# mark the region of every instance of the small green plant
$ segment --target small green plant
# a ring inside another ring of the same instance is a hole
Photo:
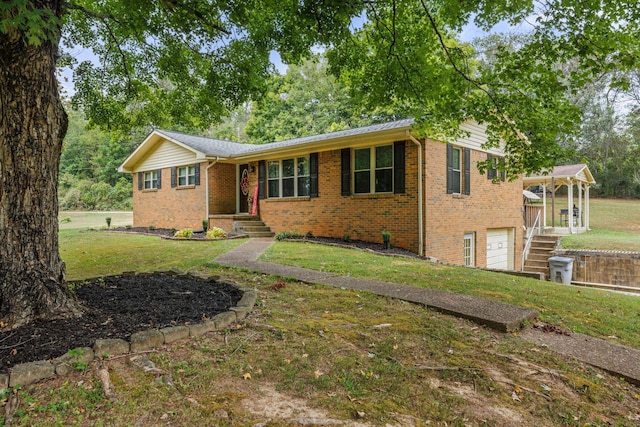
[[[110,217],[106,217],[105,219],[107,226],[108,229],[110,229],[112,218]]]
[[[149,225],[151,226],[148,226],[148,229],[151,231],[155,230],[157,228],[153,225]]]
[[[171,228],[170,231],[172,235],[176,235],[175,234],[178,230],[175,228]]]
[[[227,237],[227,233],[222,229],[218,227],[213,227],[212,229],[206,232],[206,237],[209,239],[218,239]]]
[[[60,219],[60,223],[67,223],[71,222],[71,217],[68,216]]]
[[[391,247],[391,233],[387,231],[383,231],[382,234],[383,243],[384,249],[390,249]]]
[[[125,224],[125,228],[128,230],[131,230],[132,229],[132,225],[128,224],[126,226]]]
[[[306,237],[309,238],[313,238],[313,233],[312,231],[308,231],[306,234]]]
[[[185,228],[180,230],[179,230],[174,233],[174,237],[183,238],[191,238],[193,234],[193,230],[190,228]]]
[[[278,241],[286,240],[287,239],[296,237],[300,237],[301,235],[300,233],[293,231],[282,231],[284,232],[280,232],[275,235],[275,239]]]
[[[349,233],[345,233],[342,237],[342,240],[345,242],[350,242],[351,240],[351,235]]]
[[[202,226],[204,234],[205,233],[207,233],[209,226],[209,221],[206,219],[205,218],[202,222]]]

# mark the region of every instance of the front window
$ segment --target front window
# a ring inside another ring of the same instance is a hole
[[[309,157],[294,158],[268,162],[267,172],[268,186],[268,198],[287,197],[305,197],[310,195],[310,164]]]
[[[144,189],[154,189],[158,188],[158,174],[157,170],[155,171],[145,172],[144,175]]]
[[[461,149],[457,148],[453,148],[452,157],[452,162],[451,166],[453,171],[453,177],[452,175],[453,180],[451,184],[453,192],[457,194],[461,193]]]
[[[178,168],[178,186],[190,186],[195,185],[195,166],[191,165],[192,166],[187,166]]]
[[[388,193],[393,191],[393,145],[387,145],[372,148],[354,149],[354,194],[375,193]]]

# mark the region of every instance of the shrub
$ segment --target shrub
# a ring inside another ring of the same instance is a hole
[[[227,237],[227,233],[222,229],[218,227],[214,227],[207,231],[205,236],[209,239],[218,239]]]
[[[202,224],[203,232],[207,233],[209,225],[209,221],[206,219],[202,221]]]
[[[296,237],[300,237],[301,235],[300,233],[292,231],[282,231],[284,232],[280,232],[275,235],[275,239],[278,241],[286,240],[287,239]]]
[[[391,242],[391,233],[387,231],[383,231],[382,234],[383,243],[384,249],[390,249],[391,247],[390,240]]]
[[[191,238],[193,234],[193,230],[190,228],[184,228],[175,232],[174,237],[183,238]]]
[[[109,229],[111,224],[112,218],[110,217],[106,217],[105,219],[107,226],[108,230]]]
[[[346,242],[350,242],[351,240],[351,235],[349,233],[345,233],[342,238],[343,241]]]

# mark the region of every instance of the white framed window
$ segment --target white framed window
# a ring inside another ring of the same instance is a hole
[[[353,180],[353,194],[380,193],[389,193],[393,192],[394,162],[394,149],[393,145],[384,145],[370,148],[354,149]]]
[[[452,161],[451,159],[452,177],[451,188],[453,193],[457,194],[461,193],[461,175],[462,177],[461,165],[462,151],[460,148],[454,147],[452,151]]]
[[[306,197],[310,195],[310,159],[308,155],[304,157],[300,157],[281,160],[268,161],[267,166],[267,190],[269,198],[290,197]]]
[[[463,265],[468,266],[475,266],[475,233],[464,233],[463,254]]]
[[[178,186],[191,186],[196,185],[196,172],[194,164],[189,166],[179,167],[177,170],[177,182]]]
[[[145,190],[148,189],[157,189],[158,187],[158,172],[159,171],[156,170],[152,171],[144,172],[144,183],[143,187]]]

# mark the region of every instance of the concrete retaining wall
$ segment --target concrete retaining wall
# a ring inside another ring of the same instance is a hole
[[[572,258],[574,259],[572,281],[576,282],[591,283],[640,288],[640,252],[597,251],[595,250],[556,250],[553,255]]]

